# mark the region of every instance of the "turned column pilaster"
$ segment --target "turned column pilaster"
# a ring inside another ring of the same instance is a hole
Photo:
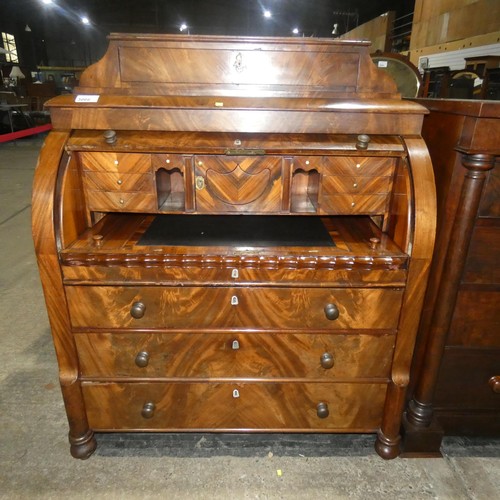
[[[415,389],[413,398],[409,404],[406,418],[412,425],[423,427],[428,427],[431,423],[433,415],[433,408],[432,403],[441,361],[454,309],[461,277],[466,261],[470,241],[481,198],[482,190],[489,170],[494,167],[495,157],[487,154],[472,154],[462,156],[462,166],[467,169],[462,186],[460,198],[455,215],[448,245],[438,292],[432,315],[423,365],[422,374]]]

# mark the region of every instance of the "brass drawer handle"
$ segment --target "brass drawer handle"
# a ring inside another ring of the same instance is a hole
[[[328,352],[326,352],[321,355],[320,361],[321,365],[324,369],[331,369],[334,365],[334,358],[332,354]]]
[[[140,351],[137,355],[135,359],[135,363],[138,367],[143,368],[147,366],[148,366],[150,357],[149,353],[145,351]]]
[[[497,394],[500,394],[500,375],[496,375],[498,376],[493,376],[489,379],[488,383],[492,391]]]
[[[146,308],[145,304],[141,302],[134,302],[130,310],[130,313],[133,318],[138,319],[142,318],[144,316]]]
[[[328,303],[324,308],[325,315],[328,320],[336,320],[339,316],[340,313],[338,308],[335,304],[331,303]]]
[[[155,408],[155,404],[152,402],[146,402],[143,407],[141,413],[142,417],[146,419],[152,418],[154,416]]]
[[[324,402],[320,402],[317,406],[317,416],[322,419],[326,418],[330,415],[329,414],[328,404]]]

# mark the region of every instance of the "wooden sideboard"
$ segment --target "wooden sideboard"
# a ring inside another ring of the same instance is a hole
[[[500,435],[500,264],[500,167],[497,162],[500,152],[500,103],[492,101],[431,100],[417,100],[431,111],[424,119],[423,133],[432,158],[436,181],[438,221],[434,258],[423,310],[414,367],[414,386],[405,421],[405,453],[438,453],[444,434]]]
[[[112,35],[105,58],[84,72],[74,95],[60,96],[49,102],[54,128],[43,147],[35,174],[33,198],[33,236],[59,365],[61,386],[70,428],[71,455],[87,459],[96,448],[95,432],[150,431],[257,432],[377,432],[376,451],[386,459],[399,454],[400,427],[418,323],[432,255],[435,225],[435,196],[431,162],[420,133],[425,107],[401,100],[392,81],[371,63],[368,43],[316,39],[201,37],[142,35]]]

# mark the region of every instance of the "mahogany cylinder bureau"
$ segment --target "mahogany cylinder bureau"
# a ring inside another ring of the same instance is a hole
[[[405,453],[439,454],[443,434],[500,436],[500,268],[499,264],[500,242],[500,177],[498,160],[500,153],[500,103],[492,101],[467,101],[436,99],[419,100],[431,111],[424,119],[423,133],[431,155],[435,172],[438,210],[438,227],[432,269],[423,309],[415,360],[412,395],[405,418]]]
[[[59,366],[62,391],[70,428],[71,455],[87,459],[96,448],[95,432],[149,431],[377,433],[376,449],[384,459],[399,454],[401,420],[418,322],[433,248],[435,220],[434,182],[428,153],[420,134],[425,107],[401,100],[394,83],[371,63],[368,43],[314,39],[205,37],[142,35],[111,35],[107,55],[84,72],[75,95],[59,96],[49,102],[54,127],[42,149],[35,175],[33,198],[33,235]]]

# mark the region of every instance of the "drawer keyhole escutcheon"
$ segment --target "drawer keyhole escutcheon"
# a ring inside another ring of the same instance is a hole
[[[318,417],[323,419],[328,417],[329,415],[329,413],[328,404],[324,402],[320,402],[317,406],[317,415]]]
[[[154,416],[155,408],[155,404],[152,402],[146,402],[143,407],[141,413],[142,417],[146,419],[152,418]]]
[[[232,345],[232,349],[234,350],[238,350],[240,349],[240,345],[238,340],[233,340]]]
[[[205,187],[205,181],[203,177],[201,176],[196,176],[195,180],[195,184],[196,190],[203,190]]]
[[[240,396],[240,394],[238,389],[234,389],[232,393],[234,399],[235,398],[239,398]]]
[[[134,302],[130,310],[130,313],[133,318],[138,319],[142,318],[145,314],[146,308],[145,304],[141,302]]]
[[[325,315],[328,320],[336,320],[339,316],[340,313],[338,308],[335,304],[331,303],[327,304],[324,308]]]
[[[137,355],[135,359],[135,363],[138,367],[143,368],[147,366],[148,366],[150,357],[149,353],[145,351],[140,351]]]
[[[236,296],[232,296],[231,299],[231,305],[235,306],[239,304],[238,297]]]
[[[231,273],[231,277],[235,279],[239,278],[239,273],[238,269],[233,269]]]
[[[320,361],[321,365],[324,369],[331,369],[334,365],[334,358],[332,354],[328,352],[326,352],[321,355]]]

